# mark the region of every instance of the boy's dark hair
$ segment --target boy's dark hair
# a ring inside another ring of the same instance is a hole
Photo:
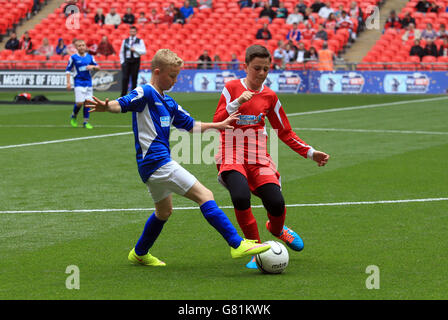
[[[258,57],[259,58],[269,58],[270,62],[271,60],[271,55],[268,49],[265,47],[261,45],[253,45],[249,47],[248,47],[246,51],[245,59],[245,63],[248,64],[254,59]]]
[[[137,27],[135,26],[131,26],[130,29],[136,29],[134,30],[138,31]]]

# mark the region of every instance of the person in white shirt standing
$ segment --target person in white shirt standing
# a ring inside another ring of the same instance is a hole
[[[127,95],[128,90],[130,77],[132,82],[131,90],[137,88],[137,82],[140,65],[140,57],[146,53],[146,48],[143,39],[137,38],[137,28],[134,26],[130,26],[130,37],[123,40],[120,51],[120,61],[122,68],[122,89],[121,96]]]

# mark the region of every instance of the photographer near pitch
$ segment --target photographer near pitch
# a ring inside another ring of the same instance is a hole
[[[130,26],[130,36],[123,40],[120,51],[120,61],[122,68],[122,89],[121,96],[125,96],[127,94],[129,82],[129,78],[133,79],[132,80],[132,89],[137,88],[137,82],[140,65],[140,56],[146,54],[146,48],[143,40],[138,38],[137,37],[137,28],[134,26]]]

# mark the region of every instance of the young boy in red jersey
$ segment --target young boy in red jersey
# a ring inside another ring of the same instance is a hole
[[[227,82],[222,92],[214,117],[213,122],[220,122],[236,111],[240,114],[233,130],[221,131],[221,142],[219,151],[216,157],[219,180],[229,191],[234,207],[237,220],[246,238],[261,242],[256,221],[251,210],[251,193],[261,198],[268,215],[267,228],[273,235],[282,240],[293,250],[298,251],[303,250],[303,241],[297,233],[284,225],[286,210],[285,204],[280,185],[280,176],[267,150],[267,143],[265,127],[266,116],[273,128],[277,131],[279,138],[293,150],[305,158],[313,159],[320,166],[324,166],[330,158],[328,154],[316,150],[307,144],[294,133],[284,110],[275,92],[263,84],[267,77],[271,64],[271,53],[262,45],[252,45],[246,51],[245,63],[244,67],[247,74],[246,78]],[[246,266],[250,268],[256,268],[254,256]]]

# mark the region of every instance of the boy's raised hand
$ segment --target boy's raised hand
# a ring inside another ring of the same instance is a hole
[[[244,91],[237,100],[239,100],[238,101],[240,105],[250,100],[250,99],[257,93],[249,91]]]
[[[99,100],[99,99],[94,96],[93,95],[93,100],[95,101],[90,100],[86,100],[85,105],[86,107],[90,108],[89,112],[104,112],[108,110],[109,99],[107,97],[105,101],[103,101]]]
[[[316,163],[317,161],[318,166],[325,166],[325,165],[328,161],[330,157],[329,155],[323,152],[315,150],[313,154],[313,159]]]

